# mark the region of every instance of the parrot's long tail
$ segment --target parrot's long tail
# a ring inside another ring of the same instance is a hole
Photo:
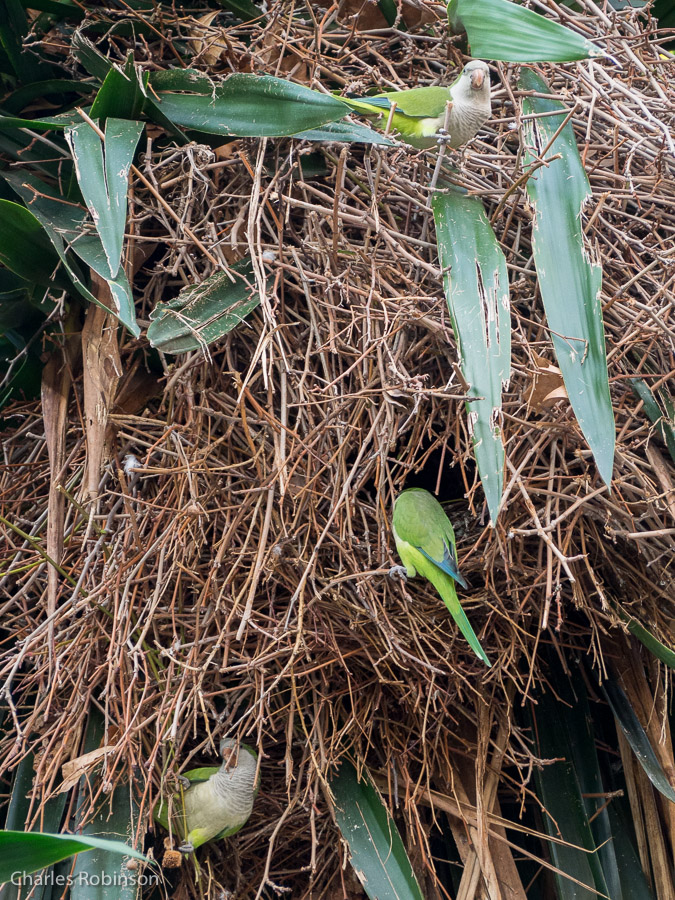
[[[433,583],[463,635],[476,655],[490,668],[491,664],[476,635],[459,601],[452,580],[442,572],[443,579],[437,579],[439,583]]]
[[[377,116],[381,115],[391,107],[391,102],[386,98],[357,98],[349,96],[335,96],[351,108],[365,116]]]

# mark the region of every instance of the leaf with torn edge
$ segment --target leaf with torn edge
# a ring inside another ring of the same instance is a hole
[[[501,433],[502,389],[510,379],[511,332],[508,277],[505,258],[489,223],[480,199],[449,190],[434,192],[431,203],[434,216],[439,257],[442,267],[446,298],[458,346],[463,377],[469,385],[467,411],[475,456],[492,523],[496,522],[503,488],[504,450]]]

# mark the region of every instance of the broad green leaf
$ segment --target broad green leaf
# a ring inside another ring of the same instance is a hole
[[[633,618],[628,618],[627,625],[630,632],[658,659],[670,667],[675,669],[675,653],[660,641],[646,628],[637,620]]]
[[[28,83],[50,78],[53,74],[50,66],[40,60],[39,55],[24,51],[23,38],[28,34],[28,18],[20,0],[3,0],[0,4],[0,45],[6,55],[16,77],[20,83]]]
[[[84,34],[82,29],[78,29],[74,32],[71,44],[71,50],[76,59],[81,63],[88,73],[102,83],[113,66],[112,62],[106,58]]]
[[[602,278],[601,268],[590,259],[584,245],[582,225],[582,212],[591,194],[589,182],[579,155],[571,123],[567,123],[550,147],[551,141],[564,119],[565,108],[559,102],[530,96],[522,104],[527,116],[560,110],[560,114],[525,120],[525,164],[530,165],[540,160],[545,152],[548,165],[539,167],[527,182],[527,191],[534,210],[532,245],[540,288],[553,344],[571,405],[583,434],[593,453],[600,475],[609,487],[611,481],[615,443],[615,425],[610,395],[600,294]],[[530,69],[524,69],[520,81],[520,89],[549,93],[548,85]],[[558,153],[560,158],[551,160]]]
[[[675,802],[675,790],[668,779],[652,747],[648,737],[627,697],[618,683],[611,679],[606,679],[602,686],[604,693],[619,726],[645,773],[656,789],[672,802]]]
[[[466,31],[473,57],[514,62],[527,62],[546,61],[557,62],[579,60],[591,57],[606,56],[605,52],[582,36],[559,24],[509,0],[449,0],[448,13],[451,30],[455,33]]]
[[[30,282],[36,282],[44,285],[57,284],[66,290],[71,287],[63,272],[56,272],[60,265],[59,257],[40,222],[32,212],[22,205],[6,200],[0,199],[0,262],[13,272]]]
[[[63,98],[69,93],[89,94],[95,89],[93,85],[84,82],[67,79],[49,79],[49,80],[31,83],[20,88],[3,98],[2,107],[6,113],[19,113],[34,100],[40,100],[45,97],[59,96]]]
[[[317,128],[295,134],[292,136],[298,139],[313,141],[324,141],[374,144],[379,145],[394,146],[394,142],[382,134],[375,131],[367,126],[345,122],[333,122]]]
[[[219,0],[220,4],[227,10],[234,14],[239,20],[245,23],[250,21],[255,20],[261,25],[266,24],[266,18],[261,10],[250,0]]]
[[[146,89],[147,79],[134,65],[132,54],[129,54],[123,71],[119,66],[113,66],[107,74],[93,102],[89,114],[92,119],[102,119],[111,118],[137,120],[143,112],[146,100]]]
[[[496,523],[503,487],[504,451],[501,434],[502,387],[507,385],[510,377],[511,331],[508,277],[505,259],[479,199],[451,190],[445,193],[435,192],[431,202],[434,216],[439,256],[443,274],[446,297],[458,346],[462,374],[469,385],[468,420],[477,464],[492,523]]]
[[[27,9],[43,11],[59,17],[67,17],[81,19],[85,14],[85,10],[69,0],[24,0],[23,4]]]
[[[109,847],[96,847],[92,853],[78,856],[75,862],[70,896],[70,900],[133,900],[140,895],[140,887],[127,867],[127,861]],[[117,783],[111,795],[101,795],[96,812],[84,825],[82,836],[86,838],[96,837],[97,839],[131,841],[137,832],[139,811],[133,784],[121,779]],[[78,830],[82,825],[82,815],[89,805],[89,801],[103,775],[101,765],[80,779],[76,818]],[[105,717],[93,706],[89,715],[83,751],[85,753],[98,749],[104,737]]]
[[[135,337],[141,333],[135,318],[133,298],[130,286],[122,268],[112,278],[105,252],[97,233],[86,233],[87,213],[79,206],[54,193],[54,189],[39,179],[27,174],[20,175],[5,171],[2,176],[25,201],[30,210],[41,223],[79,293],[91,302],[101,305],[86,285],[78,268],[66,252],[66,242],[82,260],[109,283],[114,304],[112,311]]]
[[[86,122],[68,130],[66,134],[71,150],[81,191],[100,237],[107,258],[110,278],[115,278],[119,271],[126,223],[128,176],[137,144],[144,127],[142,123],[119,119],[108,118],[106,122],[104,146],[94,129]]]
[[[649,886],[641,865],[639,857],[634,845],[632,821],[629,815],[625,814],[623,808],[625,801],[615,797],[608,806],[608,811],[612,836],[612,843],[621,885],[621,895],[616,900],[653,900],[653,894]],[[610,894],[611,900],[615,900],[615,894]]]
[[[176,298],[166,303],[159,303],[150,314],[151,323],[146,336],[153,346],[165,353],[181,353],[205,347],[233,329],[260,304],[260,298],[253,280],[253,268],[248,258],[234,265],[229,272],[218,271],[200,283],[184,288]]]
[[[25,755],[17,767],[12,784],[12,790],[5,825],[6,830],[22,831],[27,824],[31,809],[31,794],[35,791],[37,800],[32,805],[33,818],[40,805],[42,785],[35,781],[34,756],[32,752]],[[51,797],[42,805],[40,814],[36,817],[40,827],[50,832],[57,831],[60,827],[67,800],[67,794],[63,793]],[[26,889],[14,884],[7,884],[0,892],[1,900],[15,900],[26,895]],[[48,885],[48,880],[44,878],[44,882],[34,885],[30,900],[42,900]]]
[[[331,96],[282,79],[248,74],[233,74],[223,83],[207,93],[191,93],[159,92],[158,109],[176,125],[208,133],[235,136],[268,137],[291,136],[343,118],[350,112],[345,104]]]
[[[395,824],[368,775],[359,781],[354,765],[344,759],[337,774],[330,779],[330,787],[335,799],[335,817],[343,837],[349,847],[352,865],[358,878],[370,900],[423,900],[423,896]]]
[[[131,857],[148,862],[145,856],[122,842],[75,835],[14,831],[0,831],[0,883],[8,881],[19,872],[28,873],[36,871],[85,850],[99,848],[121,855]]]
[[[536,739],[536,753],[539,758],[557,761],[535,769],[535,785],[543,808],[542,813],[545,828],[549,835],[567,843],[550,842],[549,847],[553,863],[565,875],[555,873],[558,900],[596,900],[596,885],[590,857],[596,849],[581,789],[573,763],[566,731],[561,728],[559,704],[547,696],[538,699],[535,713],[531,712],[537,726],[533,729]]]
[[[672,458],[675,463],[675,411],[669,397],[660,394],[659,399],[663,402],[666,412],[662,410],[654,394],[642,378],[633,378],[630,383],[634,391],[643,402],[644,409],[649,418],[658,428]]]
[[[58,130],[63,129],[81,120],[81,117],[75,113],[70,112],[54,117],[43,117],[39,119],[28,119],[20,117],[0,115],[0,128],[5,130],[21,128],[27,128],[38,131],[47,130]]]

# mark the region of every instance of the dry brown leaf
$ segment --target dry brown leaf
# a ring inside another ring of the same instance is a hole
[[[228,47],[224,30],[211,27],[213,21],[221,11],[215,10],[195,19],[198,26],[188,31],[194,36],[188,43],[198,58],[197,62],[214,68],[222,57],[227,54]]]
[[[65,457],[65,442],[68,402],[72,380],[72,370],[77,354],[77,338],[74,334],[75,314],[71,311],[64,325],[65,337],[61,346],[54,348],[43,370],[41,385],[42,412],[49,459],[50,479],[48,502],[47,535],[47,555],[59,565],[63,554],[65,497],[60,489]],[[48,612],[50,616],[55,612],[60,576],[53,564],[48,569]],[[53,652],[53,627],[49,625],[49,648]]]
[[[528,408],[540,413],[554,405],[559,399],[568,399],[560,369],[545,358],[533,353],[535,369],[531,376],[531,380],[526,388]]]
[[[83,775],[90,773],[106,754],[114,749],[114,745],[106,745],[84,754],[77,758],[63,763],[62,768],[62,772],[63,780],[58,789],[58,793],[65,793],[75,786]]]
[[[108,416],[115,397],[117,386],[122,373],[117,334],[118,321],[112,314],[95,304],[90,304],[82,333],[82,345],[84,376],[83,383],[87,454],[85,488],[90,498],[97,497],[102,462],[104,457]],[[111,306],[112,300],[107,283],[92,271],[92,289],[99,300],[107,306]]]

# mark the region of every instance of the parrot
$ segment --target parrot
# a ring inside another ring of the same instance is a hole
[[[459,602],[455,587],[455,581],[466,588],[467,584],[458,570],[454,529],[442,506],[432,494],[421,488],[410,488],[401,492],[395,501],[392,523],[397,552],[404,566],[393,566],[389,573],[391,577],[400,576],[405,580],[419,574],[427,578],[437,590],[465,638],[478,657],[490,668],[491,664],[480,644]]]
[[[204,767],[191,770],[179,777],[184,791],[173,796],[172,825],[184,842],[177,848],[184,853],[192,853],[197,847],[211,840],[219,840],[234,834],[240,830],[249,818],[260,784],[256,779],[257,763],[257,753],[249,746],[230,739],[223,739],[220,743],[219,750],[224,762],[220,767]],[[169,830],[169,807],[166,799],[160,798],[153,816],[165,829]]]
[[[491,112],[489,68],[482,60],[473,60],[466,64],[459,76],[449,87],[431,86],[399,91],[392,91],[357,99],[352,97],[338,97],[352,109],[365,115],[378,115],[386,123],[388,114],[393,104],[397,105],[392,118],[392,127],[396,129],[404,141],[418,149],[428,149],[440,141],[456,149],[471,139],[490,116]],[[448,119],[448,135],[444,130],[446,114],[446,105],[449,99],[452,103]]]

